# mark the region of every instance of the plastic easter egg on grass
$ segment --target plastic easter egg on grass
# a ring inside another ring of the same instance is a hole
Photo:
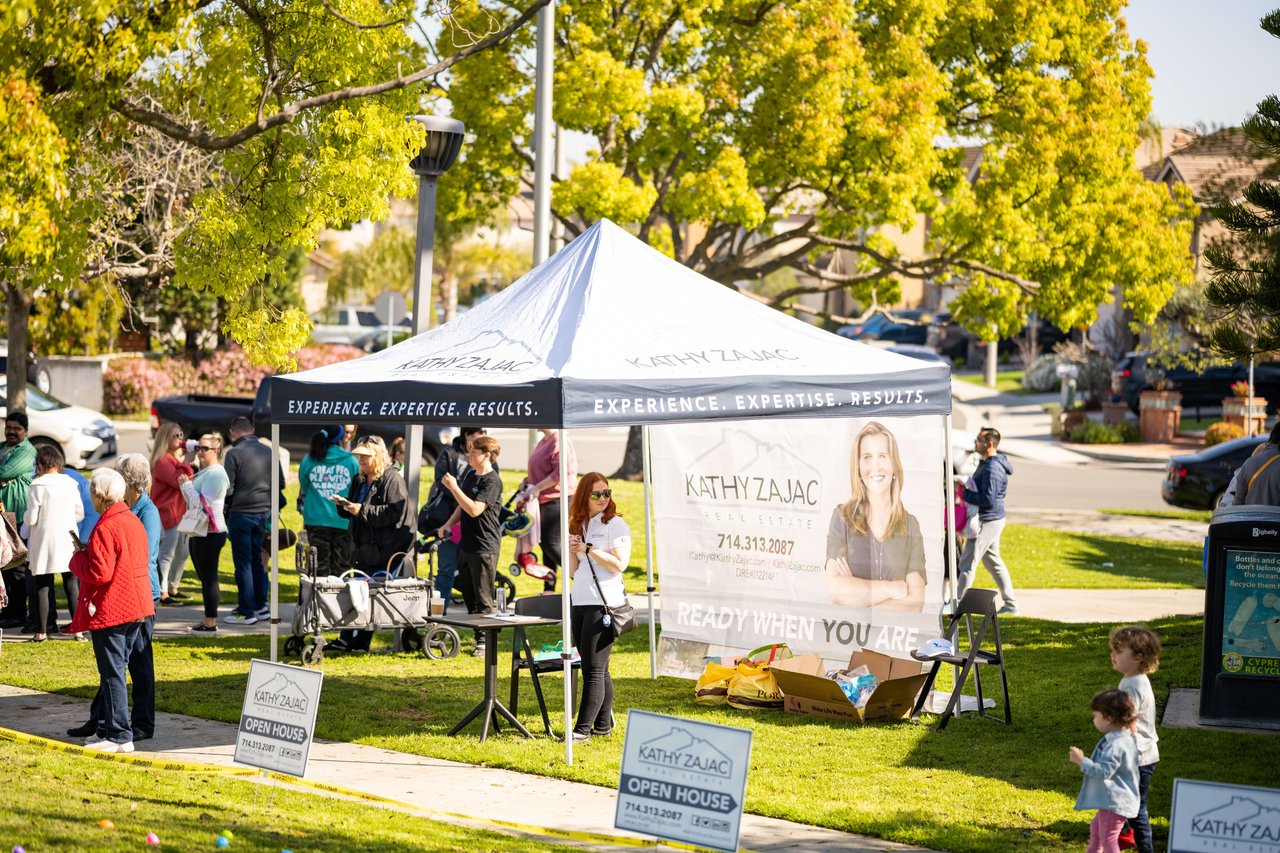
[[[157,835],[153,832],[149,832],[146,836],[145,840],[147,844],[153,846],[157,846],[160,844],[160,840]]]
[[[229,841],[234,840],[234,833],[228,829],[224,829],[220,835],[225,838]]]
[[[216,847],[220,849],[228,848],[230,845],[230,841],[224,836],[219,836],[216,841]]]
[[[99,821],[99,828],[110,830],[115,828],[115,824],[110,818],[104,818]]]
[[[25,849],[22,845],[17,845],[12,848],[12,853],[26,853]]]

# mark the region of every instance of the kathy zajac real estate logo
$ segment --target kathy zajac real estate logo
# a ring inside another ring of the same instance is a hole
[[[1202,851],[1219,851],[1223,853],[1280,853],[1280,790],[1177,779],[1174,788],[1174,797],[1170,823],[1170,853],[1198,853]]]

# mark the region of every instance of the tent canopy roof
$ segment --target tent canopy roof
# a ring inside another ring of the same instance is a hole
[[[947,366],[926,363],[841,338],[754,301],[668,258],[604,219],[517,282],[451,322],[369,356],[271,380],[272,417],[276,422],[405,422],[461,425],[478,421],[491,426],[577,427],[765,417],[847,417],[940,414],[950,412],[950,378]]]

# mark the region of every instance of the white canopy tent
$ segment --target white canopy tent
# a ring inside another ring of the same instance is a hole
[[[373,355],[271,380],[274,443],[279,422],[411,423],[559,428],[566,428],[744,419],[939,415],[949,425],[950,379],[948,367],[901,356],[838,337],[761,304],[703,276],[652,249],[609,221],[601,221],[511,286],[455,320]],[[565,691],[565,756],[572,762],[572,701]],[[569,577],[564,574],[564,648],[569,648]],[[645,503],[646,529],[652,530],[646,441]],[[651,535],[647,563],[650,613],[652,618],[653,564]],[[273,538],[272,608],[275,612],[278,561]],[[649,619],[651,657],[657,626]],[[570,492],[562,465],[561,493]]]

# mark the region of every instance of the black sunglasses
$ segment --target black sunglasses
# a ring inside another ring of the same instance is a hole
[[[213,450],[213,448],[208,446],[199,445],[195,448],[197,452],[209,452]]]
[[[605,489],[600,491],[593,491],[589,493],[590,497],[595,500],[604,499],[610,499],[612,495],[611,489]]]

